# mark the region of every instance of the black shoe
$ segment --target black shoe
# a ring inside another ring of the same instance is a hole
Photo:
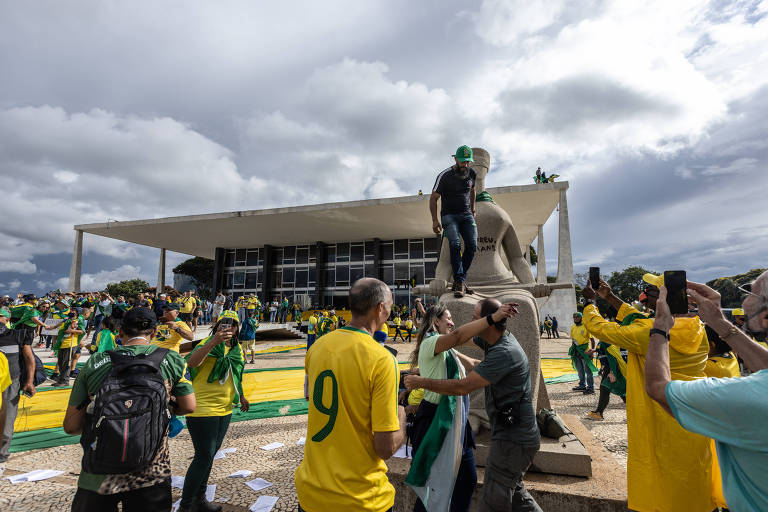
[[[193,504],[192,509],[195,512],[219,512],[222,510],[222,506],[219,504],[215,504],[210,502],[204,497],[198,497]]]
[[[470,295],[474,294],[474,290],[472,289],[464,283],[464,293],[468,295]]]
[[[59,387],[68,386],[69,384],[68,382],[58,381],[57,381],[52,384],[52,387]]]
[[[585,391],[587,388],[584,386],[578,385],[580,386],[573,387],[572,390],[575,391]]]
[[[593,388],[588,388],[583,391],[584,396],[585,395],[591,395],[595,394],[595,392]]]
[[[454,293],[454,297],[457,298],[463,298],[464,296],[464,283],[460,281],[454,281],[452,289]]]

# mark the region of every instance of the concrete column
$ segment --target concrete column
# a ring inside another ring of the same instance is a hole
[[[530,246],[525,252],[525,258],[530,267],[531,264],[532,266],[531,261]]]
[[[82,252],[83,232],[80,230],[76,230],[73,253],[69,281],[69,291],[77,293],[81,291]]]
[[[566,195],[566,189],[560,189],[559,212],[559,220],[558,224],[559,228],[558,239],[558,261],[557,282],[563,282],[572,283],[574,278],[570,231],[569,224],[569,218]]]
[[[157,284],[157,295],[163,292],[166,281],[166,249],[161,247],[159,262]]]
[[[212,293],[214,297],[219,290],[223,290],[224,263],[225,251],[222,247],[215,248],[214,269],[214,273],[212,283],[213,288]]]
[[[537,246],[537,272],[536,279],[537,283],[547,283],[546,274],[546,263],[543,230],[543,225],[538,225]]]

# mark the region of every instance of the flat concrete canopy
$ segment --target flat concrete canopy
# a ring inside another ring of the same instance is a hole
[[[278,246],[307,244],[322,241],[328,243],[369,240],[376,237],[384,240],[427,237],[432,236],[431,221],[428,205],[429,195],[423,195],[290,207],[139,220],[77,225],[73,229],[87,233],[138,244],[213,259],[216,247],[229,248],[252,248],[268,244]],[[487,189],[495,202],[508,212],[515,226],[523,251],[536,238],[539,225],[545,224],[559,201],[560,191],[568,188],[568,182],[558,182],[550,184],[499,187]]]

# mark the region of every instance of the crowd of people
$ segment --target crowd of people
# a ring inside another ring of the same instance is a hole
[[[186,472],[179,510],[215,512],[222,506],[207,501],[205,493],[215,455],[222,445],[235,408],[246,414],[250,407],[242,386],[243,371],[260,321],[302,323],[306,317],[308,333],[304,391],[308,406],[305,454],[293,477],[301,511],[391,511],[396,490],[388,478],[386,462],[410,438],[413,460],[405,481],[419,497],[414,510],[469,511],[477,483],[474,434],[468,419],[470,393],[483,389],[491,439],[479,509],[485,511],[538,511],[542,510],[522,481],[542,443],[532,394],[530,362],[508,327],[518,314],[518,305],[487,298],[476,301],[471,321],[457,327],[445,304],[424,305],[416,298],[413,308],[394,305],[391,288],[375,278],[361,278],[348,289],[349,317],[331,308],[313,308],[305,313],[284,296],[263,304],[252,294],[235,299],[218,292],[209,303],[189,293],[112,299],[107,293],[8,297],[0,309],[0,430],[0,465],[7,460],[20,393],[33,397],[41,379],[32,346],[38,335],[56,337],[39,341],[58,351],[57,385],[67,385],[81,348],[92,352],[73,384],[63,424],[64,432],[81,435],[83,459],[72,510],[137,511],[171,510],[169,437],[178,433],[183,415],[195,451]],[[640,511],[768,511],[768,433],[764,421],[768,416],[768,346],[755,340],[768,333],[768,275],[767,271],[742,290],[745,299],[730,321],[721,308],[719,293],[700,283],[687,282],[688,312],[672,315],[663,276],[646,274],[647,285],[635,304],[624,303],[603,279],[582,289],[583,305],[574,315],[569,356],[580,381],[573,391],[594,395],[595,358],[599,363],[600,395],[588,418],[599,422],[612,394],[626,401],[628,440],[627,488],[629,509]],[[437,221],[436,202],[429,201],[436,233],[445,229],[451,250],[454,297],[474,294],[465,281],[473,251],[454,251],[456,244],[477,236],[473,218],[471,148],[462,145],[455,154],[456,165],[441,173],[432,192],[444,201],[441,218]],[[402,343],[416,339],[411,368],[402,374],[388,339],[390,322]],[[196,319],[208,309],[211,333],[195,342]],[[470,358],[455,348],[471,340],[483,353],[483,359]],[[605,318],[594,303],[599,296],[616,311],[615,317]],[[540,337],[547,326],[559,338],[556,317],[545,317]],[[448,195],[463,196],[445,205]]]

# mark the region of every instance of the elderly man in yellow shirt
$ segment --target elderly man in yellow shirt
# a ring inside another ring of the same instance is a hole
[[[179,318],[179,307],[175,304],[165,304],[163,307],[163,315],[158,319],[159,323],[154,337],[151,342],[154,345],[174,351],[178,353],[184,340],[190,341],[194,341],[194,335],[187,324]]]

